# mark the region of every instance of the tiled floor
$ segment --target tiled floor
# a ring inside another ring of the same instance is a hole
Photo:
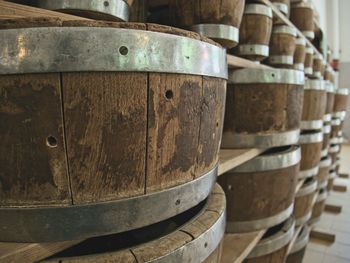
[[[307,248],[303,263],[350,263],[350,179],[341,179],[340,178],[336,179],[336,185],[347,185],[347,192],[343,193],[333,191],[327,200],[328,204],[342,205],[342,212],[339,214],[323,213],[321,220],[316,227],[317,228],[336,234],[336,241],[332,244],[323,244],[320,242],[310,242]],[[350,145],[344,145],[341,154],[341,161],[340,172],[350,173]]]

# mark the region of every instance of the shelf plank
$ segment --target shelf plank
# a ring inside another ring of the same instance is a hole
[[[333,186],[332,190],[336,192],[347,192],[347,186],[345,185],[333,185]]]
[[[334,213],[334,214],[338,214],[342,212],[342,206],[340,205],[329,204],[329,203],[327,204],[326,202],[325,208],[325,212]]]
[[[0,242],[0,262],[5,263],[21,263],[25,259],[26,262],[35,262],[50,256],[59,252],[65,249],[81,242],[81,241],[70,241],[50,243],[10,243]]]
[[[219,166],[218,175],[221,175],[226,172],[236,167],[253,158],[257,156],[265,151],[264,149],[231,149],[221,149],[219,153]]]
[[[302,229],[303,226],[302,225],[300,226],[295,227],[295,229],[293,237],[291,241],[288,246],[287,251],[287,255],[289,254],[293,247],[297,239],[299,234]]]
[[[267,230],[262,230],[260,231],[247,233],[237,234],[226,233],[224,237],[223,249],[222,254],[221,263],[241,263],[249,254],[262,237]]]
[[[298,181],[295,192],[296,193],[300,190],[306,179],[302,179]]]
[[[227,57],[228,68],[232,69],[245,68],[260,68],[264,69],[268,68],[272,68],[272,67],[258,63],[242,58],[231,55],[228,54]]]

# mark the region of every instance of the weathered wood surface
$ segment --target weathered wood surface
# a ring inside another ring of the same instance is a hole
[[[305,45],[296,44],[294,55],[294,64],[300,64],[300,63],[304,64],[306,56]]]
[[[336,239],[336,235],[332,233],[330,233],[326,231],[316,228],[310,232],[311,242],[314,242],[315,240],[324,241],[328,243],[334,243]]]
[[[295,198],[293,214],[296,220],[297,220],[304,217],[305,216],[312,210],[313,206],[313,201],[316,194],[316,191],[309,194],[301,196],[296,196]]]
[[[317,166],[319,163],[321,156],[322,142],[318,143],[301,144],[301,156],[300,169],[301,171],[308,170]]]
[[[273,32],[271,36],[270,42],[269,47],[270,45],[270,56],[291,56],[293,57],[295,52],[296,46],[296,37],[292,35],[283,33],[279,33]]]
[[[291,9],[290,20],[300,31],[307,31],[314,32],[314,13],[312,9],[310,8],[300,7],[294,6],[296,5],[291,5]]]
[[[306,68],[313,68],[313,61],[314,61],[313,59],[314,55],[310,53],[306,53],[305,57],[304,66]]]
[[[334,112],[345,111],[347,110],[347,105],[348,95],[344,95],[336,93],[335,96],[334,106],[333,110]]]
[[[342,212],[342,206],[333,204],[326,203],[325,208],[325,212],[333,213],[338,214]]]
[[[335,93],[331,92],[327,92],[327,99],[326,110],[326,114],[331,114],[333,112],[335,100]]]
[[[289,254],[287,258],[286,263],[302,263],[303,261],[304,256],[306,251],[306,247],[292,254]]]
[[[266,65],[253,62],[253,61],[242,58],[228,54],[227,57],[228,68],[232,69],[243,68],[271,68],[271,67]]]
[[[247,258],[242,262],[245,263],[280,263],[285,261],[287,256],[288,245],[287,245],[282,248],[270,254],[253,258]]]
[[[323,90],[311,90],[309,89],[304,91],[304,99],[302,115],[302,120],[304,121],[317,120],[322,120],[326,110],[327,100],[327,92]]]

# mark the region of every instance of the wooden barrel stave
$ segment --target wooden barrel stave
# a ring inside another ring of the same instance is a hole
[[[123,262],[192,262],[219,263],[221,258],[222,240],[224,234],[225,216],[225,195],[220,187],[216,185],[208,199],[205,203],[175,217],[151,226],[141,229],[127,232],[106,237],[99,237],[87,240],[77,246],[57,254],[42,262]],[[98,249],[95,247],[103,247]]]
[[[324,74],[324,66],[325,66],[323,62],[323,56],[318,54],[315,54],[313,60],[313,69],[312,78],[318,79],[322,79]]]
[[[296,46],[294,54],[294,69],[304,71],[305,66],[304,66],[306,55],[306,43],[305,39],[301,38],[297,38],[296,41]]]
[[[310,231],[309,227],[306,225],[304,225],[299,234],[287,258],[286,263],[302,263],[309,239]]]
[[[277,8],[277,9],[287,17],[289,18],[290,12],[290,0],[273,0],[271,1]]]
[[[323,141],[322,145],[321,158],[326,157],[328,156],[328,152],[330,144],[331,128],[331,127],[330,123],[325,122],[323,128]]]
[[[304,71],[306,76],[312,76],[313,72],[313,61],[314,51],[311,47],[307,46],[306,45],[305,52],[306,52],[304,66]]]
[[[312,225],[313,225],[319,221],[322,214],[324,212],[326,199],[327,199],[328,193],[326,189],[321,189],[320,188],[319,193],[312,211],[312,215],[310,221],[309,219],[309,224]]]
[[[280,223],[291,215],[294,198],[294,191],[297,181],[297,176],[299,165],[300,152],[298,147],[282,147],[262,155],[219,177],[218,181],[225,191],[227,199],[227,221],[226,232],[249,232],[268,228]],[[271,186],[274,186],[275,191],[271,193]]]
[[[100,202],[121,200],[154,193],[192,182],[211,171],[217,164],[223,124],[224,102],[226,89],[225,80],[221,78],[196,75],[165,73],[139,72],[64,72],[58,73],[23,74],[17,75],[1,75],[1,91],[11,95],[1,104],[6,105],[10,102],[9,111],[14,111],[18,116],[5,112],[2,118],[12,118],[7,122],[12,124],[2,130],[0,134],[6,134],[21,122],[27,133],[8,141],[2,149],[6,152],[11,151],[12,145],[25,146],[27,150],[16,150],[15,155],[4,154],[1,160],[2,166],[6,171],[0,180],[3,182],[13,179],[0,191],[2,207],[36,207],[52,205],[67,206],[86,204],[95,204]],[[67,27],[104,27],[133,29],[167,33],[201,39],[198,34],[168,27],[148,24],[134,24],[87,21],[71,21],[63,24]],[[48,26],[59,26],[63,23],[56,19],[27,19],[12,21],[3,21],[2,28],[30,27],[34,27],[38,24]],[[40,114],[36,108],[20,106],[23,100],[35,101],[42,106]],[[45,127],[40,123],[34,127],[32,123],[41,122],[45,117]],[[41,161],[41,166],[32,166],[33,161]],[[21,166],[13,164],[23,159]],[[8,176],[14,173],[15,168],[17,177]],[[27,91],[19,94],[19,88]],[[183,128],[189,123],[189,127]]]
[[[221,148],[267,148],[295,144],[299,136],[300,119],[303,97],[303,87],[302,85],[303,73],[295,70],[275,69],[242,69],[230,73],[229,82],[227,91],[224,127]],[[246,105],[253,105],[247,108]]]
[[[318,187],[319,189],[325,187],[328,181],[330,174],[330,170],[332,161],[330,157],[328,155],[327,157],[323,157],[320,162],[319,171],[317,175]]]
[[[329,193],[333,188],[334,179],[337,177],[337,172],[335,171],[336,170],[331,168],[329,177],[328,181],[327,188],[326,188]]]
[[[303,2],[295,4],[292,4],[291,9],[290,19],[293,24],[310,40],[312,40],[315,38],[314,27],[314,12],[310,4]]]

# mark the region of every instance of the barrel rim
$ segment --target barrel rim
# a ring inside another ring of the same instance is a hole
[[[315,32],[313,31],[302,31],[302,34],[306,37],[310,39],[314,39],[315,37]]]
[[[329,153],[338,153],[340,150],[340,148],[339,144],[334,144],[330,146],[329,149]]]
[[[339,115],[338,116],[342,114],[333,113],[333,118],[332,118],[331,122],[331,126],[337,126],[341,125],[341,118],[336,116]],[[334,118],[335,115],[336,117]]]
[[[269,237],[258,242],[258,243],[255,247],[247,257],[248,258],[253,258],[263,256],[269,254],[278,250],[282,248],[288,244],[292,239],[294,235],[295,227],[295,221],[291,216],[284,224],[282,230],[277,233]]]
[[[272,19],[273,15],[272,8],[263,4],[248,4],[245,6],[244,13],[245,14],[253,14],[266,16]]]
[[[320,161],[320,168],[323,168],[330,167],[332,163],[332,161],[331,159],[328,155],[325,159]]]
[[[154,193],[113,201],[91,204],[65,206],[65,207],[60,206],[20,208],[16,207],[4,208],[0,208],[0,221],[3,227],[0,230],[0,240],[8,242],[46,242],[70,240],[74,240],[114,233],[118,233],[145,226],[164,220],[187,210],[193,207],[205,199],[210,193],[212,188],[215,184],[218,168],[217,164],[213,169],[193,181]],[[14,235],[13,229],[17,229],[17,235]],[[49,226],[44,229],[43,226]]]
[[[331,127],[330,123],[326,123],[328,122],[324,123],[322,130],[324,134],[330,134],[331,132]],[[328,120],[328,117],[327,118]]]
[[[312,9],[314,9],[312,5],[310,3],[303,1],[302,1],[298,3],[293,3],[292,5],[292,9],[295,8],[306,8],[314,10]]]
[[[340,120],[340,124],[341,122],[341,121],[345,119],[347,112],[345,111],[340,111],[338,112],[333,112],[332,114],[332,118],[334,119],[338,119]],[[339,124],[337,124],[337,125],[341,125]]]
[[[328,183],[328,180],[323,181],[322,183],[318,183],[317,188],[317,190],[319,190],[327,187]]]
[[[129,17],[130,7],[125,1],[121,0],[108,0],[108,5],[105,5],[103,1],[97,0],[82,1],[70,0],[34,0],[33,4],[38,7],[50,10],[67,10],[65,9],[74,10],[84,10],[91,11],[112,16],[119,19],[123,21],[128,21]]]
[[[268,228],[276,225],[284,221],[289,218],[292,215],[293,211],[294,203],[291,203],[286,209],[280,212],[275,215],[265,218],[248,221],[227,221],[226,224],[226,233],[240,233],[256,231]]]
[[[292,248],[290,252],[290,254],[296,253],[297,252],[301,250],[306,247],[309,241],[310,228],[305,224],[302,228],[300,235],[297,239]],[[311,211],[310,213],[310,218],[311,216]]]
[[[300,226],[305,224],[310,219],[312,215],[312,208],[311,211],[310,211],[305,215],[299,218],[296,218],[295,221],[296,226]]]
[[[344,140],[343,141],[343,137],[332,137],[334,138],[330,138],[330,143],[331,145],[342,144]]]
[[[269,56],[269,47],[268,45],[252,44],[240,44],[238,47],[238,54],[241,55],[257,55],[266,57]]]
[[[248,161],[232,170],[233,173],[249,173],[254,172],[267,171],[281,169],[291,167],[298,164],[301,158],[301,154],[300,147],[294,145],[280,151],[276,153],[268,154],[262,154],[258,156],[253,159]]]
[[[233,43],[238,43],[239,41],[239,30],[238,28],[231,25],[219,24],[211,24],[207,23],[209,24],[198,24],[191,26],[191,31],[194,31],[209,38],[213,39],[228,40]]]
[[[293,68],[300,71],[304,71],[305,65],[304,67],[304,63],[295,63],[293,66]]]
[[[296,45],[306,46],[306,42],[305,38],[299,37],[297,37],[296,40]]]
[[[345,96],[349,95],[349,90],[346,88],[338,88],[336,92],[337,94],[342,95],[347,95]]]
[[[318,143],[323,142],[323,132],[321,131],[315,131],[314,133],[302,134],[300,134],[300,138],[299,143],[301,144],[305,144]]]
[[[305,81],[305,85],[304,89],[307,90],[322,90],[320,91],[326,90],[326,88],[325,81],[321,79],[313,79],[307,78]],[[314,73],[316,72],[314,71],[313,71]]]
[[[297,70],[291,69],[286,69],[268,68],[264,69],[248,68],[243,69],[235,70],[229,70],[229,74],[228,83],[241,84],[263,83],[270,84],[285,84],[300,85],[304,85],[305,81],[304,73]]]
[[[297,33],[296,28],[286,25],[277,25],[273,27],[272,34],[287,34],[292,36],[295,37],[297,36]]]
[[[288,4],[277,2],[273,2],[273,5],[276,6],[276,7],[279,11],[285,15],[288,15],[289,13],[289,8]]]
[[[313,48],[308,46],[305,48],[305,52],[308,54],[314,55],[315,52]]]
[[[277,65],[293,65],[294,61],[294,56],[286,55],[270,55],[268,59],[268,63],[272,65]]]
[[[326,91],[330,93],[335,93],[336,89],[335,91],[335,87],[334,85],[331,81],[327,80],[325,83],[326,87]]]
[[[299,171],[298,179],[303,179],[315,176],[318,174],[319,170],[319,166],[318,165],[314,167],[306,170],[303,170]]]
[[[312,75],[313,71],[313,68],[311,67],[305,67],[304,70],[305,74],[308,75]]]
[[[0,46],[5,47],[0,50],[0,57],[4,58],[0,62],[0,74],[40,73],[59,72],[111,71],[136,72],[154,72],[199,75],[227,79],[227,65],[226,50],[216,45],[187,37],[165,33],[133,29],[102,27],[39,27],[32,28],[0,30]],[[25,47],[25,52],[17,45],[12,44],[17,42],[21,37],[21,42]],[[204,52],[208,56],[203,56]]]
[[[296,192],[296,197],[300,197],[303,196],[308,195],[316,191],[317,189],[317,181],[316,179],[312,177],[310,182],[306,183],[303,184],[302,189],[301,187],[297,193]]]
[[[323,189],[320,189],[320,193],[321,191],[323,192],[318,194],[318,195],[316,199],[316,203],[321,202],[327,199],[328,195],[328,192],[326,188],[321,188]]]

